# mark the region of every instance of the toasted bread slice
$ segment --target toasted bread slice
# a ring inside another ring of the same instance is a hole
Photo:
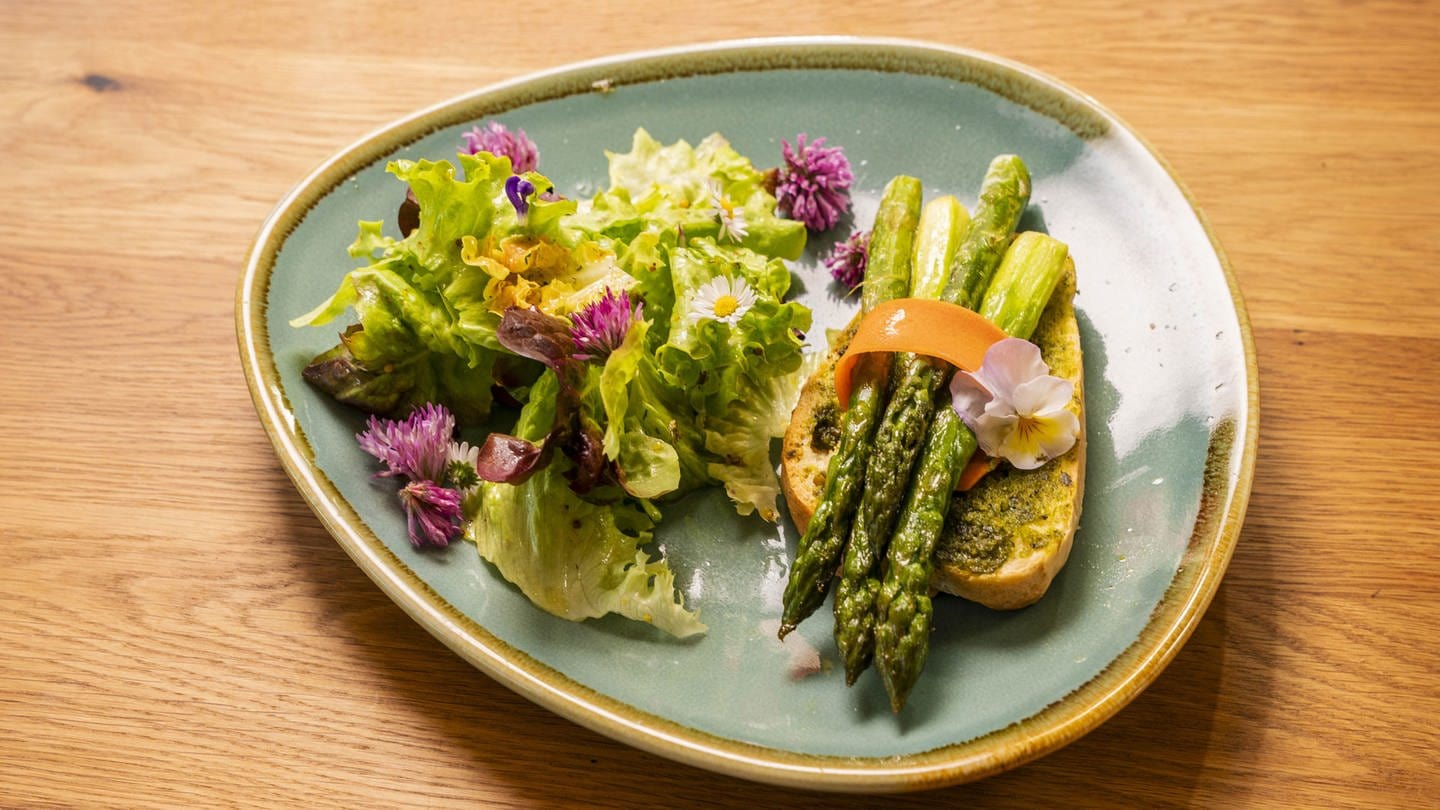
[[[1067,268],[1032,336],[1053,374],[1074,382],[1074,395],[1069,407],[1081,420],[1080,436],[1072,450],[1035,470],[1021,471],[1003,463],[966,493],[956,493],[935,554],[934,587],[996,609],[1018,609],[1039,600],[1068,558],[1081,511],[1085,464],[1083,368],[1078,326],[1073,307],[1075,280],[1073,265],[1067,260]],[[854,332],[858,318],[836,339],[829,356],[805,385],[783,441],[781,483],[792,518],[803,533],[820,499],[830,458],[838,441],[841,417],[833,383],[834,366]]]

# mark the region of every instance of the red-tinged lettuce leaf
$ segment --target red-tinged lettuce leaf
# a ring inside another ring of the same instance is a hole
[[[572,363],[575,344],[571,336],[569,325],[565,320],[545,314],[537,310],[511,307],[503,314],[495,335],[501,345],[517,355],[538,361],[560,374],[564,383],[567,377],[573,377],[573,371],[567,367]]]
[[[495,483],[521,484],[538,470],[549,463],[548,444],[537,444],[521,438],[501,433],[491,433],[480,449],[475,470],[480,479]]]
[[[473,368],[456,357],[412,350],[408,353],[389,354],[394,344],[377,344],[371,340],[363,326],[357,323],[340,335],[340,343],[312,359],[301,372],[306,382],[343,403],[370,413],[391,418],[400,418],[427,402],[443,405],[463,424],[479,423],[488,417],[493,397],[491,372],[487,362]]]
[[[614,465],[605,457],[603,430],[586,412],[582,393],[589,367],[573,358],[575,346],[567,321],[534,310],[512,307],[505,312],[495,333],[501,345],[517,355],[543,363],[553,372],[542,379],[554,384],[533,386],[516,436],[493,434],[481,448],[479,476],[486,481],[512,483],[522,482],[550,463],[555,448],[573,462],[565,474],[573,491],[583,496],[617,481]],[[544,414],[550,416],[543,438],[538,436]]]
[[[598,488],[615,482],[617,477],[614,467],[607,459],[603,451],[603,433],[593,419],[580,415],[560,438],[561,450],[575,465],[564,474],[570,483],[570,488],[578,494],[585,495]]]

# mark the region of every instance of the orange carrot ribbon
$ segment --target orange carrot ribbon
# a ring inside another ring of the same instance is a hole
[[[855,334],[835,368],[835,386],[841,410],[849,407],[853,370],[863,354],[875,352],[909,352],[939,358],[961,369],[972,372],[979,369],[990,346],[1007,336],[999,327],[972,311],[954,304],[930,299],[902,298],[881,303],[863,316]]]
[[[999,459],[990,457],[983,452],[977,450],[972,456],[957,481],[956,490],[962,492],[968,491],[974,486],[986,475],[998,466]]]
[[[864,315],[844,354],[836,365],[834,381],[840,409],[847,409],[850,402],[854,368],[864,354],[878,352],[909,352],[939,358],[961,369],[972,372],[979,369],[990,346],[1008,336],[1004,331],[975,312],[957,305],[931,299],[903,298],[882,303]],[[994,460],[976,452],[961,475],[957,487],[960,491],[967,491],[995,466]]]

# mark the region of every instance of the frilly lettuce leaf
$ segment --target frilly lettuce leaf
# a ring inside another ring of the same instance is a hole
[[[555,463],[519,485],[482,484],[475,515],[465,534],[505,578],[517,586],[533,603],[556,616],[576,621],[614,613],[651,624],[677,637],[686,637],[706,631],[697,614],[686,609],[676,588],[674,574],[664,559],[652,560],[642,547],[651,540],[652,521],[641,508],[627,501],[603,506],[590,503],[573,494]]]
[[[610,188],[595,197],[587,210],[568,219],[570,226],[628,243],[642,233],[666,234],[673,240],[681,230],[688,237],[719,237],[720,223],[711,198],[711,183],[743,213],[748,232],[740,244],[763,255],[793,259],[800,257],[807,237],[804,224],[776,216],[776,200],[764,187],[764,176],[719,133],[711,134],[694,147],[684,140],[663,146],[643,129],[638,129],[628,153],[607,152],[610,162]]]
[[[711,476],[723,483],[739,514],[748,515],[757,512],[763,519],[773,522],[777,519],[777,499],[780,493],[780,486],[771,454],[772,440],[783,436],[800,395],[802,385],[814,371],[823,355],[814,353],[795,372],[770,378],[766,383],[756,386],[750,398],[736,402],[719,417],[708,420],[705,429],[705,449],[722,460],[708,464],[707,470]]]
[[[652,279],[642,278],[640,289],[664,288],[671,303],[665,331],[636,329],[607,363],[601,386],[609,421],[606,436],[607,452],[620,453],[624,437],[632,437],[632,447],[645,447],[664,454],[631,460],[650,473],[672,448],[683,471],[681,491],[712,481],[722,483],[741,514],[759,513],[765,519],[775,521],[778,484],[770,454],[771,440],[782,434],[799,392],[802,333],[810,327],[810,311],[797,303],[782,303],[792,278],[784,263],[741,248],[718,245],[711,239],[695,239],[685,246],[657,250]],[[692,316],[691,303],[701,287],[717,276],[744,279],[757,300],[735,325]],[[637,424],[631,403],[644,402],[646,420]],[[642,351],[635,342],[643,338],[652,351]],[[623,454],[619,466],[624,477],[629,471]]]
[[[669,251],[669,274],[675,300],[665,342],[655,350],[660,372],[669,385],[688,392],[695,410],[716,417],[737,400],[744,399],[753,387],[775,376],[793,372],[801,362],[802,333],[810,328],[811,312],[801,304],[781,301],[790,284],[790,273],[781,260],[767,258],[747,250],[721,247],[706,238]],[[700,288],[716,276],[744,279],[756,295],[756,302],[736,325],[692,317],[691,306]]]
[[[377,360],[360,325],[354,325],[341,334],[341,343],[313,359],[301,372],[307,382],[328,393],[338,401],[375,414],[397,418],[426,403],[436,403],[448,407],[461,422],[479,422],[487,416],[492,400],[492,368],[483,365],[472,369],[454,356],[419,351],[402,360]]]
[[[370,267],[358,269],[346,277],[335,297],[309,316],[328,321],[353,306],[360,320],[342,333],[340,344],[313,359],[303,372],[306,379],[340,401],[385,416],[399,416],[426,402],[444,404],[464,422],[482,421],[490,412],[494,351],[459,339],[437,295],[413,288],[388,263],[379,262]]]
[[[386,170],[406,183],[419,203],[419,227],[404,240],[413,255],[417,277],[432,274],[437,285],[446,283],[462,265],[460,244],[464,236],[497,238],[521,232],[573,247],[574,239],[560,228],[561,217],[576,210],[574,200],[545,201],[538,194],[531,198],[527,220],[522,224],[505,191],[505,183],[513,173],[509,157],[480,152],[457,155],[464,177],[456,177],[454,165],[447,161],[393,161]],[[521,175],[541,192],[554,187],[549,179],[535,172]]]
[[[708,482],[701,438],[684,392],[665,385],[657,373],[653,356],[645,349],[651,325],[650,321],[640,321],[632,326],[623,344],[611,354],[599,376],[599,393],[607,423],[603,441],[604,453],[617,462],[622,487],[631,495],[651,499],[687,491]]]
[[[523,223],[505,193],[505,182],[512,174],[509,158],[484,153],[458,155],[461,177],[449,161],[393,161],[386,169],[409,187],[419,204],[419,226],[402,240],[386,235],[381,221],[361,222],[349,256],[366,263],[345,275],[333,297],[291,322],[292,327],[323,325],[353,309],[360,325],[347,331],[344,343],[312,360],[311,381],[343,401],[387,416],[428,400],[448,405],[464,423],[479,421],[489,413],[491,370],[502,348],[495,336],[506,301],[543,288],[550,294],[545,303],[557,308],[577,306],[598,287],[631,283],[609,252],[581,240],[563,225],[563,218],[575,210],[575,201],[532,196]],[[538,281],[510,272],[496,257],[521,267],[532,265],[531,254],[542,255],[557,269]],[[542,192],[553,186],[545,176],[530,171],[522,176]]]

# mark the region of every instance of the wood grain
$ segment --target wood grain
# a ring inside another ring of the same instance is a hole
[[[391,805],[575,806],[830,805],[848,801],[768,788],[681,766],[609,741],[531,705],[468,666],[412,623],[344,556],[288,483],[254,415],[239,369],[230,314],[239,264],[258,225],[283,192],[334,150],[395,117],[481,85],[586,57],[710,39],[799,33],[888,34],[972,46],[1031,64],[1100,99],[1146,136],[1184,178],[1227,249],[1249,304],[1261,369],[1264,427],[1249,516],[1225,584],[1195,635],[1156,684],[1101,729],[1050,757],[977,784],[893,799],[891,805],[1412,806],[1436,800],[1440,704],[1440,462],[1440,262],[1440,105],[1440,6],[1423,2],[1211,2],[951,3],[904,0],[864,7],[819,2],[651,3],[435,3],[29,3],[0,1],[0,201],[0,306],[0,806]]]

